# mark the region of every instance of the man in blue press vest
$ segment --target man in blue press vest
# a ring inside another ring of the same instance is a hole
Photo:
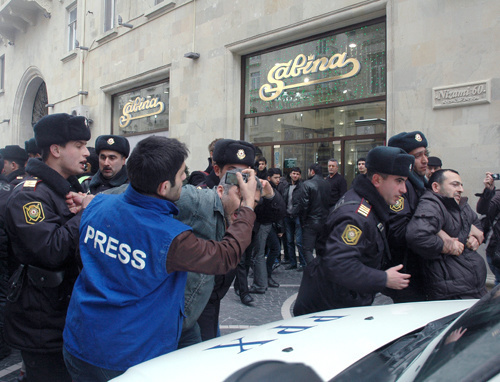
[[[97,195],[88,206],[82,217],[80,229],[80,247],[83,269],[75,285],[64,330],[64,357],[73,381],[106,381],[121,374],[130,367],[176,349],[181,331],[184,307],[184,293],[187,271],[215,274],[223,274],[236,266],[242,253],[249,244],[255,216],[253,209],[260,197],[253,169],[244,170],[249,176],[245,183],[241,173],[236,174],[238,189],[230,195],[241,207],[221,242],[198,239],[188,226],[172,217],[179,211],[173,202],[179,199],[185,174],[185,161],[188,152],[185,145],[174,139],[156,136],[151,136],[138,143],[127,163],[130,186],[120,195]],[[74,205],[79,205],[81,195],[74,195]]]

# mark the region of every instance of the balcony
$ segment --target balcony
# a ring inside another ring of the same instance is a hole
[[[42,13],[46,18],[50,18],[52,4],[52,0],[0,0],[0,38],[5,43],[14,43],[16,35],[19,32],[25,33],[28,27],[35,25],[39,13]]]

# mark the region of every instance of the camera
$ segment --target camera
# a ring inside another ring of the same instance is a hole
[[[237,172],[241,172],[241,170],[237,169],[233,169],[235,170],[230,170],[226,172],[225,177],[225,182],[226,184],[230,184],[238,186],[238,180],[236,174]],[[257,184],[257,188],[258,190],[262,190],[262,185],[259,178],[256,177]],[[245,183],[248,181],[249,174],[245,173],[241,173],[242,176]]]
[[[493,181],[494,180],[500,180],[500,174],[498,173],[494,174],[492,174]]]

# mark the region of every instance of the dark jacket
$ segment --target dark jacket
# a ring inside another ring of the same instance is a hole
[[[91,194],[97,194],[106,190],[113,188],[118,187],[128,182],[128,174],[127,176],[126,166],[123,166],[121,170],[113,177],[111,179],[107,179],[103,177],[100,170],[93,176],[90,182],[89,187]]]
[[[286,206],[282,196],[273,185],[274,192],[274,196],[270,199],[266,198],[262,198],[260,203],[256,206],[255,211],[257,217],[256,220],[259,224],[265,224],[274,223],[278,222],[283,219],[286,213]]]
[[[294,201],[293,217],[299,216],[304,225],[313,225],[324,224],[328,215],[330,200],[330,188],[328,182],[319,175],[314,175],[312,178],[304,182],[296,201]]]
[[[333,177],[328,176],[324,179],[329,183],[331,191],[330,196],[330,208],[334,206],[342,196],[346,193],[347,189],[347,183],[344,177],[337,172]]]
[[[298,315],[336,308],[371,305],[375,294],[385,288],[387,277],[381,266],[387,252],[384,240],[385,233],[384,224],[389,216],[388,206],[384,200],[366,176],[356,178],[351,189],[341,198],[336,207],[328,217],[327,225],[328,237],[324,257],[317,257],[305,270],[294,309],[294,314]]]
[[[7,205],[7,201],[14,186],[9,183],[4,175],[0,174],[0,303],[2,306],[5,302],[5,298],[7,291],[8,278],[10,273],[8,250],[8,238],[5,229],[4,220],[5,210]]]
[[[18,349],[35,352],[60,352],[63,344],[62,334],[68,305],[74,283],[78,275],[78,266],[76,254],[79,236],[80,213],[76,215],[70,212],[65,200],[65,195],[70,191],[82,191],[76,177],[71,177],[67,180],[54,170],[39,160],[30,158],[26,169],[32,176],[12,191],[5,215],[6,228],[9,239],[9,253],[20,264],[26,265],[27,272],[22,279],[23,283],[19,297],[16,302],[8,302],[6,307],[5,338],[10,345]],[[47,282],[56,284],[49,287],[45,286]],[[56,283],[58,277],[63,278]]]
[[[410,284],[409,287],[402,290],[386,290],[387,294],[396,302],[422,301],[426,299],[422,279],[420,260],[419,256],[415,254],[407,244],[406,239],[407,225],[415,212],[420,198],[426,190],[424,183],[424,179],[413,172],[406,182],[407,192],[400,197],[397,204],[390,206],[390,215],[388,223],[388,231],[387,235],[391,256],[391,261],[389,266],[403,265],[401,272],[411,274]]]
[[[28,175],[26,172],[24,167],[14,171],[7,176],[6,177],[7,181],[14,186],[22,182]]]
[[[485,237],[486,235],[486,230],[492,230],[486,251],[487,255],[490,257],[499,244],[500,238],[500,190],[492,190],[485,188],[482,194],[476,195],[481,197],[479,198],[476,208],[477,212],[486,216]],[[492,228],[491,226],[497,216],[498,218],[496,223]]]
[[[459,256],[442,254],[443,241],[436,235],[441,229],[451,237],[456,238],[465,245],[469,235],[472,224],[481,229],[481,225],[477,216],[467,203],[466,197],[462,199],[459,205],[453,198],[447,198],[428,190],[421,198],[416,211],[407,228],[406,236],[408,244],[422,259],[422,266],[425,289],[429,299],[446,299],[479,298],[485,294],[486,267],[483,258],[476,252],[465,247],[464,252]]]
[[[290,183],[286,182],[280,189],[281,182],[278,186],[278,189],[282,195],[287,209],[287,214],[285,215],[291,215],[291,213],[288,213],[289,207],[293,214],[293,208],[294,202],[296,203],[297,202],[297,198],[300,193],[300,189],[302,188],[303,182],[303,181],[299,179],[295,185],[296,187],[293,189],[291,205],[289,205],[290,191],[290,187],[294,185],[290,182]]]

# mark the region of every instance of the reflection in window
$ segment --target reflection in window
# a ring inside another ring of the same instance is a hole
[[[76,43],[77,21],[77,7],[76,5],[68,9],[68,50],[70,51],[76,48]]]
[[[3,91],[4,89],[5,68],[5,55],[1,55],[3,56],[0,56],[0,91]]]
[[[105,32],[114,28],[115,24],[115,0],[104,0],[104,30]]]

